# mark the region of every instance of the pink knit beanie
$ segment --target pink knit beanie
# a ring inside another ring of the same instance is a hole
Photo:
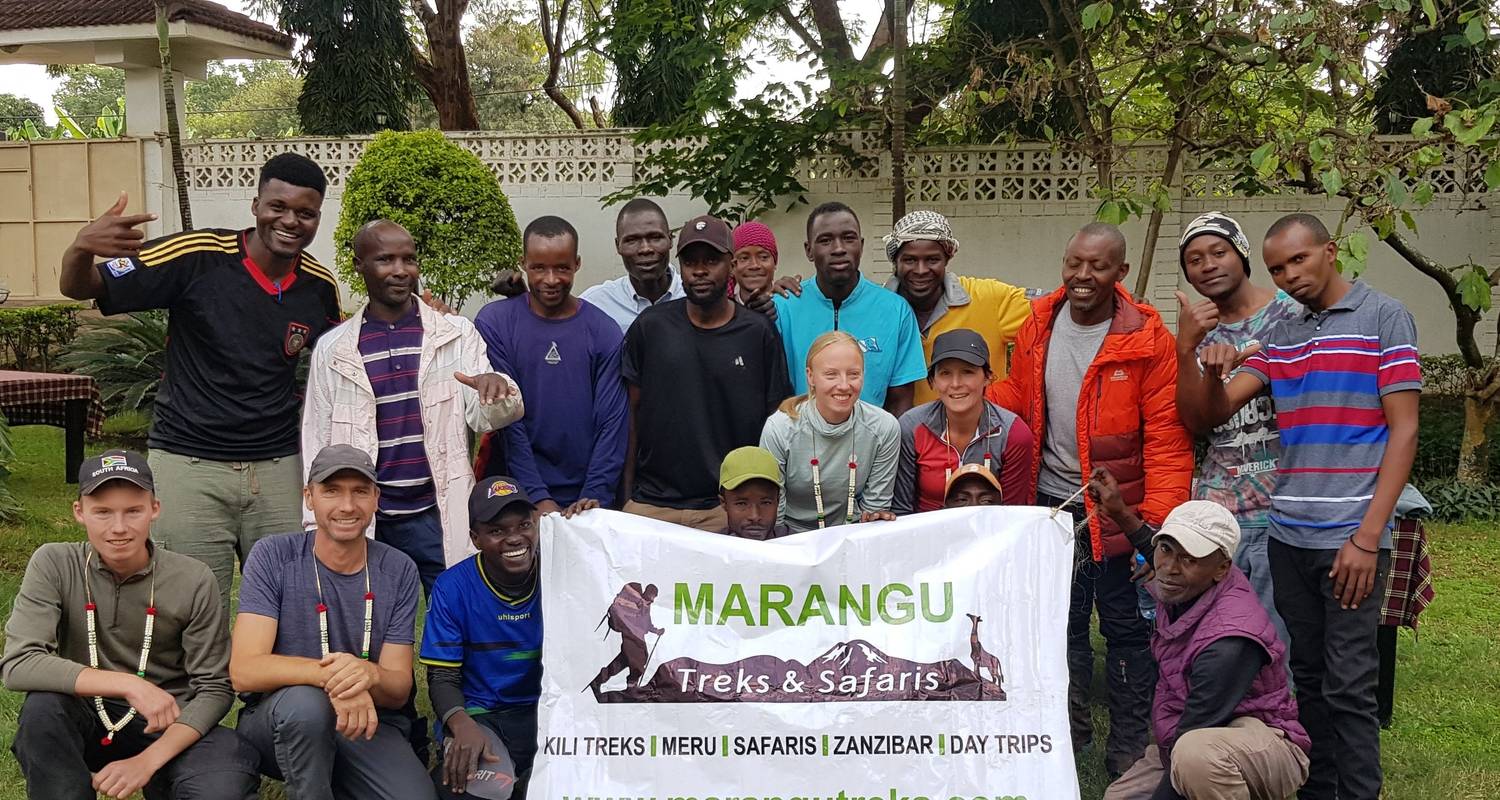
[[[733,247],[736,252],[745,247],[754,245],[766,248],[779,262],[779,255],[775,237],[769,227],[757,221],[748,221],[735,228],[733,232]]]

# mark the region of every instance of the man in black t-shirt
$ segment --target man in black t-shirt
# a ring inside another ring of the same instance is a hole
[[[680,231],[677,256],[686,297],[647,308],[628,329],[623,346],[621,371],[627,386],[632,416],[624,480],[625,511],[707,531],[724,530],[727,521],[718,496],[718,470],[725,455],[734,448],[758,444],[763,421],[791,391],[783,349],[775,326],[767,317],[729,300],[727,287],[733,250],[730,229],[723,221],[705,215],[689,221]]]
[[[203,229],[173,234],[146,243],[139,226],[155,218],[149,214],[124,215],[126,196],[80,232],[63,256],[59,288],[72,299],[93,299],[106,315],[155,309],[169,310],[167,365],[154,409],[148,456],[165,510],[153,528],[153,539],[165,548],[197,558],[213,569],[226,610],[236,555],[242,560],[261,536],[300,529],[302,472],[298,455],[301,396],[294,377],[300,354],[341,318],[335,276],[304,251],[317,232],[326,180],[319,166],[303,156],[286,152],[269,160],[261,170],[257,195],[250,205],[255,226],[246,230]]]

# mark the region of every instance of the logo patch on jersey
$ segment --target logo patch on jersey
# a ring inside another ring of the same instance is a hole
[[[284,339],[284,352],[287,357],[296,357],[307,344],[310,337],[310,326],[297,322],[289,322]]]
[[[103,456],[101,459],[101,468],[108,469],[121,468],[126,466],[126,458],[123,456]]]
[[[736,356],[733,362],[734,365],[741,368],[745,367],[743,356]]]
[[[882,352],[876,337],[871,336],[856,340],[857,343],[863,353],[875,353]]]
[[[487,492],[487,498],[503,497],[511,495],[519,491],[515,485],[507,481],[501,480],[497,480],[492,483]]]
[[[544,357],[544,361],[550,365],[556,365],[561,363],[561,358],[556,341],[552,341],[549,349]]]
[[[115,278],[119,278],[135,270],[135,265],[130,259],[121,257],[113,259],[105,262],[105,266],[109,273]]]

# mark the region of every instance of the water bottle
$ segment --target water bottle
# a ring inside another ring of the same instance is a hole
[[[1157,611],[1156,603],[1154,599],[1145,588],[1145,581],[1137,581],[1135,585],[1138,596],[1138,609],[1141,617],[1146,620],[1154,622]],[[1144,565],[1146,561],[1143,555],[1135,553],[1135,563],[1137,567]]]

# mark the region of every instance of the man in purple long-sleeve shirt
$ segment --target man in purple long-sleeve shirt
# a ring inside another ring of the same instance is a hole
[[[557,216],[542,216],[527,225],[523,238],[527,294],[489,303],[476,317],[475,325],[485,341],[491,363],[516,381],[523,391],[546,401],[530,404],[523,419],[491,437],[491,456],[481,468],[484,474],[513,475],[544,514],[585,500],[608,506],[614,501],[622,469],[628,432],[628,402],[620,372],[621,331],[604,311],[572,295],[572,286],[580,261],[577,250],[578,234],[571,224]]]

